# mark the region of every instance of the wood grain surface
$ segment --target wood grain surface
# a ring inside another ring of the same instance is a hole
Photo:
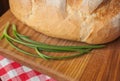
[[[53,60],[44,60],[40,58],[36,58],[29,56],[23,54],[17,51],[13,48],[4,40],[0,41],[0,54],[8,58],[18,62],[22,64],[32,68],[43,73],[48,75],[54,78],[59,81],[120,81],[120,38],[108,44],[106,44],[106,47],[102,49],[98,49],[94,50],[90,53],[80,57],[72,59],[66,60],[61,60],[57,61]],[[21,33],[29,36],[34,40],[50,44],[57,45],[84,45],[84,43],[75,42],[71,41],[63,40],[49,37],[39,33],[33,30],[15,18],[10,11],[7,11],[0,19],[0,35],[2,35],[2,31],[4,30],[4,26],[8,20],[11,23],[15,23],[17,26],[19,32]],[[49,53],[43,52],[46,54],[58,56],[59,55],[64,55],[73,54],[71,53]],[[30,51],[32,52],[34,51],[30,49],[20,45],[18,45],[22,48]],[[8,32],[11,33],[11,32],[12,31]]]

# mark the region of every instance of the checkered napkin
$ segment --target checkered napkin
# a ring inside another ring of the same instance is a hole
[[[20,65],[20,64],[8,59],[1,56],[0,57],[0,77],[2,81],[57,81],[48,76],[40,73],[29,68],[25,66]]]

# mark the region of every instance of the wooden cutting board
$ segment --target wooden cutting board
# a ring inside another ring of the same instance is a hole
[[[22,64],[32,68],[43,73],[48,75],[54,78],[59,81],[120,81],[120,39],[118,39],[108,44],[106,44],[106,47],[102,49],[93,50],[92,52],[83,56],[77,58],[66,60],[49,60],[49,61],[41,59],[42,58],[36,58],[29,56],[23,54],[19,52],[14,49],[4,40],[0,41],[0,54],[8,58],[18,62]],[[4,26],[8,20],[11,23],[15,23],[17,26],[19,32],[21,33],[29,36],[33,38],[32,39],[42,42],[50,44],[59,45],[82,45],[85,43],[80,43],[71,41],[63,40],[49,37],[39,33],[33,30],[27,26],[16,19],[10,11],[7,11],[0,19],[0,35],[2,35],[2,31],[4,30]],[[56,55],[64,55],[69,53],[47,53],[45,54]],[[22,46],[21,47],[21,48],[32,51],[31,50]]]

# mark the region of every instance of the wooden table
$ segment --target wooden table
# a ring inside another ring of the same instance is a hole
[[[106,47],[102,49],[93,50],[91,53],[85,55],[74,59],[57,61],[51,60],[50,61],[44,60],[40,58],[36,58],[29,56],[23,54],[19,52],[14,49],[4,40],[0,41],[0,54],[6,57],[18,62],[22,64],[30,67],[34,69],[50,76],[54,78],[59,81],[120,81],[120,39],[118,39],[108,44],[106,44]],[[50,44],[65,45],[82,45],[85,43],[80,43],[71,41],[63,40],[49,37],[39,33],[31,29],[27,26],[22,23],[14,17],[12,13],[9,11],[7,11],[2,17],[0,20],[0,35],[1,35],[4,28],[5,23],[8,21],[9,21],[16,24],[18,28],[18,31],[21,33],[29,36],[33,38],[32,39],[42,42]],[[48,53],[51,55],[64,55],[69,53]],[[31,50],[22,46],[21,47],[27,50]],[[48,54],[47,52],[46,54]]]

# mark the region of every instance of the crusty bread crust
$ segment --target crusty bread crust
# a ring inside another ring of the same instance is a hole
[[[95,2],[95,0],[93,0],[94,2],[90,4],[91,3],[87,2],[92,0],[49,0],[49,2],[46,0],[9,0],[10,4],[10,8],[12,13],[21,21],[37,31],[52,37],[60,38],[65,39],[78,41],[85,42],[91,44],[100,44],[109,42],[113,40],[114,40],[120,36],[120,0],[98,0],[99,2]],[[83,5],[87,3],[89,5]],[[97,5],[96,5],[97,3],[99,4]]]

